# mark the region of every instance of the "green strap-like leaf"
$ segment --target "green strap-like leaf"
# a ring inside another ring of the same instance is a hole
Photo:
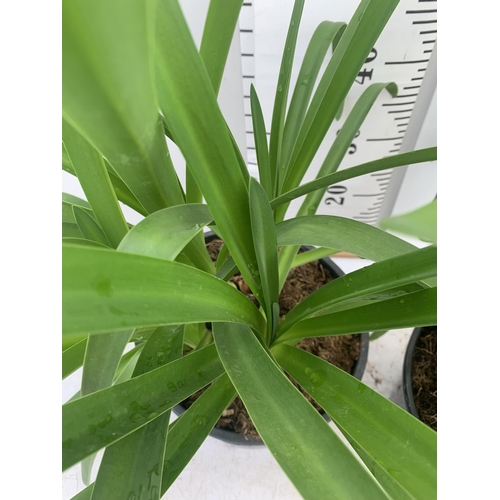
[[[145,344],[133,374],[134,377],[138,376],[165,365],[181,356],[182,350],[184,331],[184,325],[174,325],[170,326],[164,326],[156,328]]]
[[[253,129],[260,183],[269,199],[272,199],[274,194],[274,178],[271,171],[268,145],[266,128],[263,114],[259,99],[256,91],[252,83],[250,90],[250,99],[252,119]]]
[[[102,244],[95,241],[86,239],[82,237],[78,238],[68,237],[63,237],[62,239],[62,243],[66,245],[72,245],[87,246],[101,248],[109,248],[109,246],[105,245]]]
[[[97,335],[90,335],[88,340],[83,369],[81,391],[83,397],[111,385],[122,354],[132,334],[132,330],[127,330]]]
[[[168,411],[141,428],[106,448],[96,481],[92,498],[96,500],[108,500],[112,498],[129,498],[133,494],[137,498],[146,495],[149,500],[159,500],[162,481],[162,471],[170,413]],[[135,377],[167,364],[182,356],[183,336],[184,326],[180,327],[159,327],[148,340],[141,353],[133,375]]]
[[[117,441],[161,415],[183,400],[221,375],[224,371],[216,354],[215,345],[211,345],[173,362],[125,382],[94,393],[63,405],[63,471],[91,454]]]
[[[183,203],[184,198],[167,149],[155,94],[150,63],[150,39],[153,33],[151,23],[150,2],[112,1],[89,0],[85,1],[63,0],[63,117],[107,159],[117,173],[147,211],[151,213],[162,208]]]
[[[141,352],[144,347],[144,343],[141,343],[125,353],[121,358],[115,373],[113,384],[117,384],[130,379],[131,378],[139,357]],[[134,331],[134,333],[129,341],[133,341],[133,338],[136,336]]]
[[[255,273],[257,267],[251,232],[247,184],[239,166],[239,161],[234,149],[232,139],[218,105],[209,77],[192,39],[189,29],[176,0],[165,0],[156,2],[156,15],[157,67],[156,74],[158,91],[161,108],[177,144],[183,153],[214,217],[215,221],[243,276],[259,299],[259,283]]]
[[[271,173],[274,187],[273,194],[278,194],[281,159],[281,153],[285,121],[285,116],[292,69],[298,32],[305,0],[295,0],[284,49],[276,91],[274,103],[271,127],[270,146],[269,152]]]
[[[320,247],[309,251],[301,253],[296,255],[292,263],[292,268],[300,266],[305,264],[311,262],[327,257],[329,257],[339,252],[337,250],[332,248]]]
[[[336,216],[315,215],[295,218],[282,222],[276,226],[278,245],[282,246],[289,245],[309,245],[329,247],[354,254],[360,257],[376,261],[383,260],[416,250],[417,248],[401,239],[389,234],[384,231],[361,222]]]
[[[336,172],[356,135],[374,103],[383,90],[387,89],[393,96],[397,94],[397,88],[395,84],[391,83],[377,83],[369,86],[363,93],[356,103],[345,122],[325,158],[321,166],[316,178],[320,178]],[[326,189],[326,187],[322,190],[318,190],[308,194],[302,204],[298,212],[297,216],[315,214]],[[286,205],[280,208],[286,211]]]
[[[243,0],[211,0],[206,19],[200,49],[200,55],[203,61],[211,82],[213,88],[216,95],[218,94],[227,58],[237,23]]]
[[[283,186],[282,192],[289,191],[299,184],[328,130],[362,66],[395,8],[400,0],[362,0],[343,34],[317,89],[312,100],[295,144],[287,170],[288,176]]]
[[[63,192],[62,195],[62,201],[68,203],[72,205],[77,205],[84,208],[91,210],[90,204],[87,201],[75,196],[68,193]]]
[[[87,343],[87,339],[85,339],[63,351],[62,356],[62,379],[64,379],[75,371],[82,366],[85,355],[85,352]]]
[[[403,492],[403,498],[414,499],[436,499],[437,463],[437,444],[436,433],[427,426],[399,407],[342,370],[315,356],[297,348],[285,345],[273,347],[272,352],[283,367],[328,413],[347,438],[367,455],[366,464],[384,487],[389,481],[396,483]],[[385,474],[377,474],[380,468]]]
[[[353,299],[371,295],[377,292],[389,290],[429,278],[437,274],[437,247],[428,247],[419,250],[373,264],[336,279],[322,287],[310,295],[288,313],[286,317],[280,325],[278,337],[299,322],[332,305],[345,302]]]
[[[307,401],[286,377],[247,326],[224,324],[214,324],[214,336],[219,355],[226,371],[244,403],[253,422],[263,440],[284,471],[304,498],[313,500],[334,498],[369,499],[387,498],[372,476],[365,470],[317,411]]]
[[[79,493],[70,499],[73,500],[91,500],[94,486],[94,483],[93,483],[87,487]]]
[[[148,257],[95,248],[65,245],[62,252],[63,258],[63,336],[68,337],[91,333],[102,333],[138,327],[219,321],[245,322],[260,332],[265,331],[264,318],[255,306],[240,292],[230,285],[206,273],[179,263]]]
[[[77,224],[75,224],[67,222],[63,222],[62,225],[62,237],[65,238],[73,238],[73,239],[77,238],[82,239],[84,238]]]
[[[197,451],[217,422],[223,411],[232,401],[236,395],[234,387],[225,373],[211,385],[180,418],[173,422],[169,429],[169,435],[163,468],[162,489],[162,496],[167,491]]]
[[[212,214],[206,205],[198,204],[187,204],[164,209],[150,215],[134,226],[120,244],[118,250],[123,252],[149,256],[173,261],[195,235],[202,231],[204,226],[213,220]]]
[[[69,223],[76,224],[76,222],[72,208],[74,204],[69,202],[63,201],[62,204],[62,222],[67,222]],[[89,209],[87,209],[78,205],[80,208],[84,208],[86,210],[89,215],[93,216],[93,212]]]
[[[276,232],[273,214],[269,204],[269,201],[264,190],[257,180],[251,177],[249,190],[250,206],[251,224],[260,277],[262,284],[262,294],[264,298],[264,303],[268,321],[268,339],[270,339],[272,325],[273,303],[277,303],[279,298],[278,259]]]
[[[122,331],[109,333],[96,336],[92,335],[88,338],[84,361],[80,394],[84,396],[105,388],[111,386],[117,368],[125,347],[131,336],[132,330]],[[84,459],[81,464],[82,478],[85,485],[89,485],[92,468],[97,454],[92,454]]]
[[[73,213],[79,229],[85,239],[97,242],[108,247],[112,246],[104,233],[102,229],[92,216],[91,216],[83,209],[73,204]]]
[[[283,140],[281,164],[287,166],[291,153],[304,118],[316,81],[320,69],[329,48],[335,49],[342,34],[346,27],[346,23],[336,23],[329,21],[324,21],[318,25],[309,43],[298,75],[297,80],[286,117]]]
[[[437,199],[430,203],[414,211],[402,215],[389,218],[382,220],[380,225],[382,228],[394,231],[413,236],[428,242],[437,243]]]
[[[217,95],[219,91],[227,58],[233,37],[242,3],[242,0],[211,0],[208,11],[203,32],[200,48],[200,55],[206,69],[215,93]],[[186,198],[188,203],[201,203],[203,198],[202,193],[188,165],[186,168]]]
[[[271,207],[274,209],[285,203],[302,196],[338,183],[342,181],[379,171],[408,165],[436,160],[437,147],[433,147],[396,155],[372,161],[327,175],[304,184],[292,190],[285,193],[271,201]]]
[[[128,227],[118,202],[117,198],[102,157],[76,130],[63,120],[63,139],[70,160],[76,172],[79,181],[92,208],[93,213],[103,231],[113,248],[116,248],[128,231]]]
[[[133,194],[130,190],[114,171],[109,163],[105,160],[106,169],[115,192],[116,198],[145,217],[148,213]],[[63,170],[76,177],[76,173],[69,160],[63,144],[64,155],[66,155],[63,161]]]
[[[437,288],[430,288],[400,297],[363,306],[357,307],[354,315],[352,310],[348,310],[320,316],[304,320],[296,324],[280,337],[278,342],[291,341],[297,342],[304,338],[334,335],[351,334],[366,331],[374,331],[436,325],[437,321]]]

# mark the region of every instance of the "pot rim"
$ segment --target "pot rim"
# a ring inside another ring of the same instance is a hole
[[[418,419],[420,420],[413,395],[412,378],[412,368],[413,356],[416,344],[422,331],[422,326],[414,329],[411,335],[405,354],[403,368],[403,388],[405,405],[408,412]]]

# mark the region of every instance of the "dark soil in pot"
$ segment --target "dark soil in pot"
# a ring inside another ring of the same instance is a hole
[[[329,362],[360,379],[366,363],[367,356],[368,334],[312,338],[303,340],[296,346]],[[294,307],[306,297],[325,284],[333,280],[332,274],[340,276],[344,273],[334,265],[329,262],[315,261],[291,270],[280,295],[281,319]],[[215,437],[238,444],[263,444],[240,398],[238,396],[220,418],[211,434]],[[242,277],[238,274],[232,277],[229,281],[245,294],[258,306],[257,301]],[[212,259],[216,260],[223,243],[214,236],[209,236],[207,246]],[[183,408],[175,407],[175,412],[179,414],[192,405],[206,388],[191,396],[179,405]],[[324,413],[319,405],[291,379],[296,386],[313,405],[319,411]]]
[[[437,431],[437,326],[430,326],[421,328],[415,329],[410,340],[405,358],[404,382],[405,390],[405,398],[409,411],[427,425]]]

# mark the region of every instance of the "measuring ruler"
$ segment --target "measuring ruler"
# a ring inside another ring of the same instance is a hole
[[[401,0],[358,75],[357,79],[347,97],[341,119],[333,123],[307,173],[303,182],[314,179],[326,154],[350,111],[359,97],[370,84],[378,82],[396,82],[399,90],[396,98],[384,92],[375,103],[355,138],[339,170],[380,158],[436,144],[418,144],[417,140],[433,97],[436,85],[435,69],[437,29],[437,0]],[[281,40],[284,46],[293,0],[251,0],[243,3],[239,24],[247,161],[252,175],[258,176],[250,106],[250,85],[254,83],[260,98],[266,123],[269,131],[282,48],[275,40]],[[393,213],[399,194],[405,192],[406,201],[403,206],[414,208],[430,201],[435,195],[435,169],[425,169],[425,179],[419,181],[427,188],[415,193],[405,185],[405,168],[389,170],[346,181],[329,187],[318,209],[319,214],[339,215],[375,225],[383,217]],[[324,20],[348,22],[358,4],[350,0],[325,1],[321,0],[309,0],[305,2],[292,77],[292,85],[296,78],[309,40],[317,25]],[[299,200],[291,203],[289,214],[293,214],[301,204]],[[409,204],[408,195],[414,198]]]

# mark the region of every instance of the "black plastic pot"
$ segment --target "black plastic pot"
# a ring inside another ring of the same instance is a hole
[[[403,368],[403,386],[404,398],[407,411],[417,418],[420,419],[415,403],[413,395],[412,378],[412,366],[414,350],[423,328],[415,328],[412,334],[406,350]]]
[[[221,429],[215,427],[210,433],[210,436],[231,444],[247,446],[264,446],[263,440],[247,439],[241,434],[232,431]],[[358,359],[354,364],[351,375],[361,381],[367,362],[369,345],[369,333],[362,333],[360,340],[360,354]],[[333,278],[337,278],[344,275],[341,269],[329,259],[319,259],[323,265],[330,273]],[[179,404],[173,408],[174,413],[179,416],[187,410]],[[205,241],[208,243],[218,237],[213,232],[205,233]],[[321,412],[322,416],[328,421],[330,420],[326,413]],[[310,250],[314,247],[305,246],[301,247],[306,250]]]

